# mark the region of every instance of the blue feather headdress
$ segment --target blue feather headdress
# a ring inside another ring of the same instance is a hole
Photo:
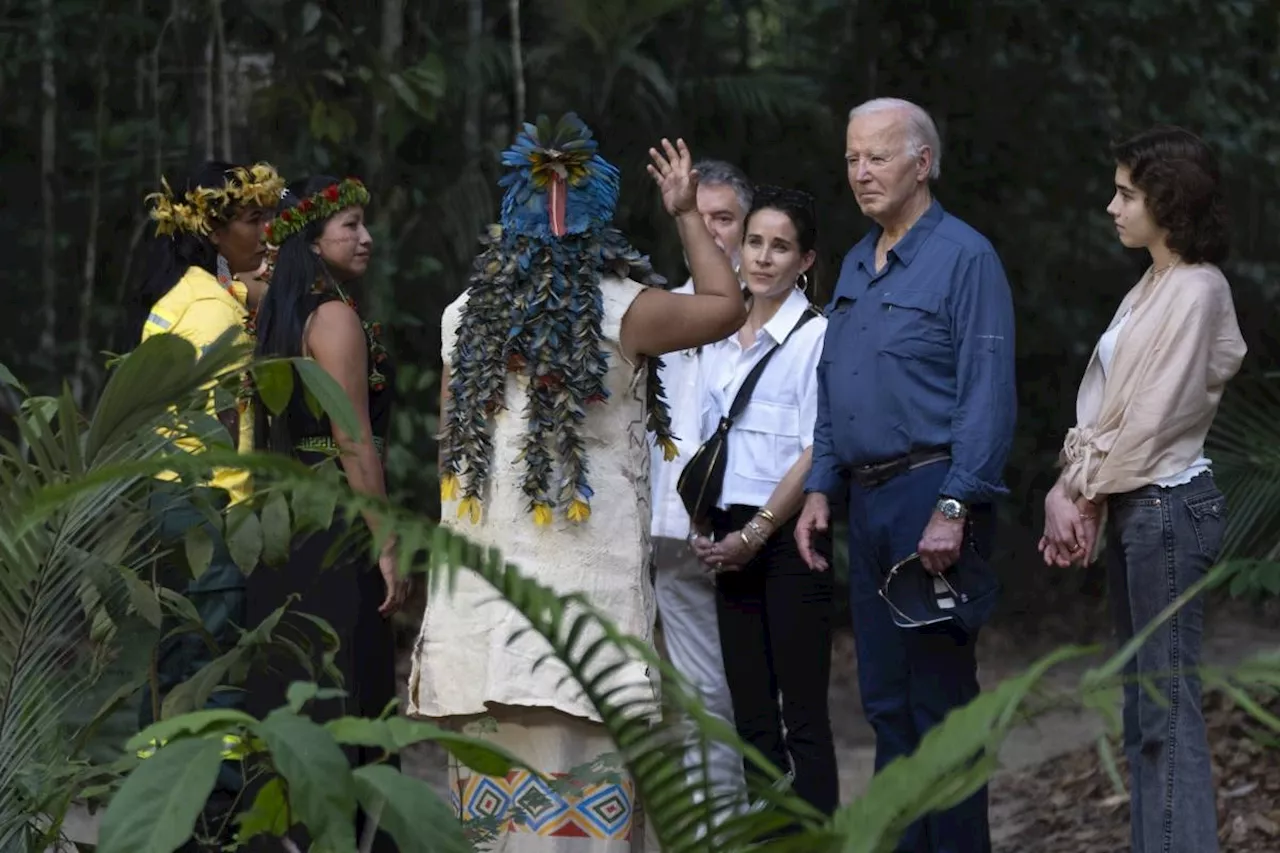
[[[545,117],[540,117],[537,124],[525,124],[514,145],[503,153],[501,163],[510,171],[498,182],[505,190],[501,208],[501,223],[505,231],[530,237],[562,237],[608,226],[612,221],[619,194],[620,175],[617,169],[597,154],[597,144],[590,129],[573,113],[568,113],[553,127]]]
[[[603,305],[600,281],[613,274],[658,287],[665,282],[612,224],[621,179],[618,170],[599,156],[590,129],[572,112],[553,126],[545,117],[523,127],[514,145],[502,154],[502,164],[509,170],[499,183],[504,189],[500,224],[489,229],[475,264],[452,358],[451,403],[441,436],[444,462],[441,473],[442,502],[461,498],[458,514],[478,523],[490,473],[493,417],[505,406],[507,382],[513,373],[528,383],[529,401],[524,413],[528,427],[521,454],[525,469],[521,485],[536,523],[549,525],[558,506],[572,523],[588,520],[593,492],[588,481],[588,465],[579,429],[590,407],[607,403],[608,352],[601,332]],[[659,374],[660,359],[648,359],[648,427],[669,457],[675,450]]]

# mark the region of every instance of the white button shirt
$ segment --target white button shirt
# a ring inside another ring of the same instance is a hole
[[[690,532],[690,520],[676,489],[678,478],[685,465],[700,446],[700,422],[702,406],[698,351],[693,348],[664,355],[661,375],[678,454],[674,460],[666,462],[660,448],[653,448],[651,460],[652,517],[651,536],[685,540]],[[690,279],[685,285],[675,288],[671,292],[692,295],[695,289]]]
[[[728,434],[726,473],[719,504],[722,509],[734,504],[758,507],[764,505],[787,472],[813,441],[817,404],[817,367],[822,352],[827,322],[823,317],[815,317],[800,328],[766,366],[746,406]],[[737,334],[704,349],[700,361],[704,392],[700,435],[704,441],[714,433],[722,417],[726,416],[736,394],[751,369],[768,352],[785,339],[809,305],[806,295],[794,289],[772,318],[758,331],[754,342],[743,350]]]

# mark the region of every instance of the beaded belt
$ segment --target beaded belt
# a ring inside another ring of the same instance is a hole
[[[297,451],[310,452],[341,453],[341,448],[332,437],[315,436],[304,438],[294,446]],[[382,453],[385,448],[385,440],[378,436],[373,436],[373,443],[378,452]]]

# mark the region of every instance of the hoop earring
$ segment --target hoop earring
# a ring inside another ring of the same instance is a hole
[[[802,272],[797,279],[797,285],[802,293],[807,293],[807,289],[809,285],[809,281],[807,273]]]

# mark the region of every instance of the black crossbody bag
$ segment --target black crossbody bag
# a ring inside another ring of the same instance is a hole
[[[696,523],[704,521],[719,500],[727,467],[727,436],[734,423],[748,404],[752,393],[769,361],[804,324],[821,314],[809,306],[785,338],[762,357],[745,379],[737,392],[727,415],[722,417],[716,431],[696,452],[682,470],[677,482],[677,491],[691,519]]]

